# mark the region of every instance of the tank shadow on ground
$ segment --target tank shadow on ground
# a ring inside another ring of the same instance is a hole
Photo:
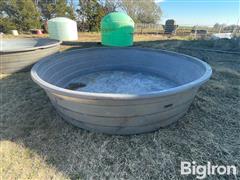
[[[156,180],[160,177],[164,179],[179,178],[180,164],[180,160],[190,161],[194,160],[200,164],[209,161],[219,164],[235,164],[240,161],[239,156],[239,148],[236,143],[239,139],[239,131],[238,108],[239,88],[236,83],[240,77],[240,73],[237,64],[240,60],[240,56],[186,51],[182,52],[202,58],[211,64],[214,70],[213,78],[201,89],[190,108],[187,114],[183,117],[181,121],[153,133],[144,134],[135,136],[111,136],[102,134],[92,133],[75,127],[63,121],[54,109],[44,91],[31,80],[29,73],[20,73],[11,75],[1,79],[0,83],[1,87],[1,102],[0,106],[1,122],[0,132],[1,141],[10,141],[18,144],[22,144],[33,152],[43,157],[48,164],[72,179],[76,179],[81,178],[86,179],[91,176],[100,178],[109,177],[127,178],[136,177],[149,177]],[[138,42],[136,46],[154,46],[154,48],[159,48],[161,42]],[[96,42],[91,43],[81,43],[69,49],[73,49],[87,47],[96,47]],[[166,40],[165,46],[169,47]],[[226,63],[226,58],[230,61]],[[20,161],[24,161],[20,156]]]
[[[72,50],[82,48],[86,48],[97,47],[101,47],[101,45],[102,47],[101,42],[85,42],[71,41],[73,42],[69,41],[71,42],[63,42],[61,46],[61,50]]]
[[[227,39],[211,40],[177,40],[173,39],[165,40],[143,41],[140,41],[134,42],[134,47],[143,47],[156,48],[173,50],[177,48],[187,47],[192,48],[200,48],[216,50],[239,52],[240,50],[240,38],[235,38],[237,39],[230,39],[232,40]],[[101,42],[88,42],[70,41],[68,42],[63,42],[62,45],[62,50],[72,50],[80,48],[104,47],[106,47],[101,44]]]
[[[173,50],[177,48],[198,48],[215,50],[230,51],[235,52],[239,52],[240,50],[240,38],[236,38],[234,39],[229,39],[209,40],[176,40],[174,39],[164,40],[144,41],[139,41],[134,43],[134,46],[148,47],[151,48],[162,48],[173,49]]]

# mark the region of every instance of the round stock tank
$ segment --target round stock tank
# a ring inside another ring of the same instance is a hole
[[[139,48],[91,48],[87,49],[80,49],[62,53],[45,58],[34,66],[31,71],[32,79],[45,90],[55,108],[63,119],[76,126],[92,131],[101,132],[111,134],[138,134],[153,131],[166,126],[180,119],[186,113],[196,94],[200,86],[204,84],[210,77],[212,72],[211,67],[206,63],[196,58],[173,52],[158,50]]]

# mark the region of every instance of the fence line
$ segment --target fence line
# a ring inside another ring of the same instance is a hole
[[[233,33],[233,30],[233,29],[227,27],[220,30],[217,28],[210,27],[204,26],[180,26],[182,25],[178,26],[176,33],[179,35],[186,35],[190,34],[192,30],[207,30],[209,34],[210,33],[219,33],[219,31],[222,33]],[[164,26],[161,24],[144,24],[138,23],[136,24],[135,25],[135,33],[146,34],[163,34],[164,32]],[[240,32],[240,26],[238,26],[238,27],[234,29],[234,31]]]

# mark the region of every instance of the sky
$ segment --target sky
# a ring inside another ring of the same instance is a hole
[[[201,25],[212,26],[216,23],[226,24],[229,25],[238,23],[240,26],[240,0],[155,0],[161,8],[163,13],[160,23],[164,24],[167,19],[175,19],[177,24],[190,26],[195,25]],[[78,6],[78,0],[73,0],[74,4]]]
[[[240,0],[155,0],[161,7],[163,13],[162,18],[160,22],[164,24],[165,20],[170,18],[175,19],[177,24],[182,25],[202,25],[211,26],[217,23],[224,23],[229,25],[238,23],[240,26]],[[239,23],[238,21],[239,18]]]

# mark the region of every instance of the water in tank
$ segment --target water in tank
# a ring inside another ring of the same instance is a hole
[[[110,46],[129,46],[133,45],[134,22],[128,15],[122,12],[114,12],[110,13],[103,18],[101,22],[101,40],[103,45]]]
[[[49,36],[51,39],[55,39],[63,41],[73,41],[78,40],[77,24],[76,21],[74,21],[70,19],[63,17],[58,17],[56,18],[50,19],[48,22],[48,26]]]

